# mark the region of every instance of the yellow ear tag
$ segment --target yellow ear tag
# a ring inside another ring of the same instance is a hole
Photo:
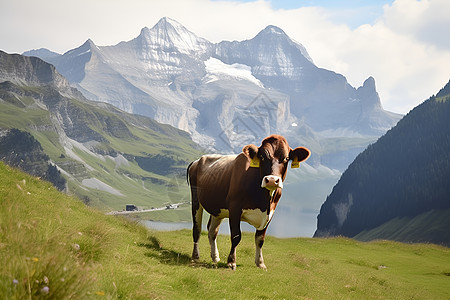
[[[291,164],[291,168],[299,168],[300,164],[300,162],[299,162],[297,157],[293,157],[295,158],[293,159]]]
[[[259,158],[255,155],[255,157],[251,159],[250,166],[251,167],[259,168],[260,166],[260,162]]]

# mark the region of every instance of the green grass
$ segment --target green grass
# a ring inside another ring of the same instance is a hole
[[[237,251],[238,266],[236,271],[229,270],[224,263],[229,250],[229,236],[219,235],[218,244],[222,262],[215,266],[210,263],[207,236],[203,233],[200,241],[201,261],[193,264],[190,259],[192,248],[191,232],[187,230],[168,232],[150,231],[121,217],[108,216],[84,205],[78,200],[58,192],[49,184],[6,166],[0,162],[0,295],[7,299],[362,299],[450,299],[450,249],[434,245],[415,244],[381,241],[366,243],[343,238],[322,239],[300,238],[281,239],[268,236],[263,249],[268,272],[258,269],[254,264],[254,248],[253,235],[245,232]]]
[[[448,217],[450,214],[450,209],[445,210],[432,210],[413,217],[400,217],[394,218],[379,226],[368,231],[363,231],[354,237],[355,239],[363,241],[369,241],[378,238],[400,241],[411,241],[418,242],[429,241],[438,243],[444,241],[450,241],[450,218]]]
[[[75,147],[71,150],[84,161],[79,162],[67,153],[63,146],[51,120],[51,113],[38,105],[38,101],[29,96],[10,96],[14,98],[9,102],[0,102],[0,128],[16,128],[30,132],[39,142],[50,159],[65,172],[70,194],[75,195],[90,205],[104,211],[119,210],[124,209],[126,204],[131,203],[143,208],[160,207],[167,203],[179,203],[185,201],[189,196],[189,191],[184,178],[175,191],[171,187],[181,181],[178,173],[185,175],[185,169],[188,163],[199,156],[200,152],[187,134],[168,125],[158,124],[150,119],[121,112],[111,106],[105,107],[94,102],[88,102],[75,99],[66,99],[61,102],[67,106],[67,110],[73,112],[71,116],[79,121],[83,119],[88,127],[103,137],[103,142],[93,143],[99,153],[104,155],[93,155]],[[165,175],[157,174],[141,168],[134,159],[134,156],[146,157],[159,154],[172,157],[175,162],[179,161],[182,166],[173,165],[170,173]],[[83,180],[95,178],[119,191],[122,195],[111,194],[106,191],[83,186]],[[189,220],[191,214],[187,211],[183,211],[176,214],[166,214],[165,221],[184,221]],[[107,156],[108,152],[113,156],[117,153],[123,154],[128,160],[127,164],[116,165],[114,161]],[[32,92],[37,94],[46,92],[45,88],[41,88],[22,86],[15,86],[19,90]],[[155,220],[161,220],[160,216],[150,217]]]

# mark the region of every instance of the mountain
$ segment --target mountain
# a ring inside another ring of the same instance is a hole
[[[177,186],[178,178],[184,177],[185,166],[200,154],[198,147],[185,132],[168,125],[161,124],[147,117],[129,114],[120,110],[109,104],[89,101],[49,64],[38,58],[0,52],[0,138],[1,144],[0,155],[1,159],[32,174],[46,178],[54,178],[53,182],[61,184],[61,178],[56,175],[61,173],[67,180],[66,184],[62,183],[62,187],[67,193],[76,195],[88,204],[107,210],[117,210],[125,208],[125,204],[132,203],[141,207],[161,206],[166,203],[187,201],[188,189]],[[187,209],[182,212],[174,212],[172,218],[179,220],[178,214],[189,214]]]
[[[316,163],[343,170],[358,152],[394,125],[401,116],[383,110],[375,86],[375,80],[370,76],[360,88],[353,88],[347,81],[344,76],[318,67],[314,64],[305,47],[289,38],[283,30],[274,26],[268,26],[250,40],[229,42],[225,41],[214,44],[196,35],[171,18],[162,18],[153,28],[144,27],[135,39],[112,46],[97,46],[90,39],[80,47],[53,58],[42,58],[55,65],[58,71],[62,74],[89,99],[109,103],[127,112],[140,114],[189,132],[194,140],[207,150],[225,152],[239,152],[243,144],[259,142],[261,138],[275,132],[282,134],[295,143],[311,142]],[[328,148],[329,138],[346,140],[350,137],[355,143],[348,147],[346,142],[341,143],[342,152]],[[327,155],[331,155],[342,163],[331,163]]]
[[[361,87],[353,88],[343,75],[317,67],[305,47],[290,38],[282,29],[275,26],[268,26],[251,39],[242,41],[212,43],[198,36],[173,19],[163,18],[151,28],[144,27],[136,38],[110,46],[97,46],[90,38],[82,45],[63,54],[46,60],[68,79],[71,85],[81,91],[86,98],[111,104],[127,112],[147,116],[161,123],[168,124],[187,132],[206,152],[233,153],[240,152],[243,146],[250,143],[259,144],[262,139],[272,133],[284,134],[292,147],[303,145],[312,150],[312,155],[303,169],[290,172],[285,185],[284,198],[278,209],[283,212],[281,219],[273,219],[270,230],[276,231],[279,236],[312,236],[316,227],[316,219],[321,205],[341,174],[361,151],[395,124],[401,116],[383,110],[376,88],[374,77],[369,77]]]
[[[289,96],[291,113],[298,119],[303,121],[316,131],[332,130],[336,128],[345,128],[359,133],[376,135],[384,132],[395,124],[396,116],[382,110],[380,100],[375,89],[375,82],[372,77],[368,78],[358,90],[348,84],[344,76],[315,66],[305,48],[301,45],[291,40],[281,29],[274,26],[268,26],[251,40],[240,42],[222,42],[217,45],[215,54],[223,61],[228,64],[238,63],[251,66],[253,75],[263,83],[265,87],[281,91]]]
[[[22,55],[27,56],[34,56],[39,57],[44,60],[47,59],[51,59],[56,58],[61,56],[61,54],[54,52],[44,48],[39,48],[41,49],[35,49],[24,52]]]
[[[318,217],[316,237],[340,235],[359,238],[363,240],[392,238],[400,241],[441,243],[450,246],[449,222],[450,218],[450,186],[448,182],[450,170],[450,81],[439,93],[416,107],[375,143],[371,145],[352,162],[322,206]]]

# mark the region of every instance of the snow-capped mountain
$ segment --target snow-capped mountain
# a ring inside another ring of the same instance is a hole
[[[375,81],[371,77],[358,89],[350,86],[343,75],[317,67],[304,47],[291,39],[278,27],[268,26],[252,39],[244,41],[222,42],[214,44],[196,35],[174,20],[163,17],[153,28],[143,28],[135,39],[112,46],[97,46],[90,39],[81,46],[57,57],[43,58],[55,65],[58,71],[62,74],[88,98],[110,103],[126,111],[149,116],[160,122],[169,124],[191,133],[193,139],[206,148],[223,152],[240,151],[243,143],[259,143],[261,139],[271,133],[282,133],[294,144],[304,144],[307,140],[316,155],[313,161],[320,163],[329,154],[343,153],[350,148],[329,149],[328,138],[365,137],[349,146],[360,150],[395,124],[401,116],[383,111],[375,86]],[[354,150],[351,154],[339,168],[344,168],[354,157]]]

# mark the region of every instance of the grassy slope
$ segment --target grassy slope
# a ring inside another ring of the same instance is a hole
[[[279,239],[268,236],[264,248],[265,260],[269,270],[265,272],[256,268],[253,263],[254,247],[252,234],[244,234],[238,249],[238,270],[233,272],[220,262],[217,269],[210,264],[207,238],[204,233],[200,242],[202,261],[193,265],[189,258],[192,244],[190,231],[159,232],[151,231],[120,218],[105,215],[84,205],[79,201],[58,192],[49,184],[0,164],[0,272],[0,294],[8,299],[25,299],[33,297],[64,299],[71,297],[75,299],[153,299],[284,299],[337,299],[341,298],[366,299],[450,299],[450,249],[438,246],[421,244],[413,245],[382,241],[365,243],[343,238],[323,239]],[[219,236],[218,243],[222,261],[225,261],[229,245],[229,237]]]
[[[375,239],[386,239],[400,241],[411,241],[418,242],[429,241],[437,243],[444,241],[450,241],[450,219],[450,209],[445,210],[433,210],[426,212],[414,217],[397,217],[385,223],[380,226],[368,231],[364,231],[355,236],[355,239],[363,241],[369,241]]]
[[[26,104],[26,109],[0,100],[0,127],[7,128],[16,128],[30,132],[40,143],[53,162],[72,175],[68,179],[69,191],[84,200],[89,199],[89,205],[107,211],[124,209],[126,204],[131,203],[144,208],[159,207],[166,203],[176,203],[188,201],[189,191],[186,185],[182,185],[175,191],[167,191],[169,186],[181,180],[177,174],[178,172],[184,176],[186,163],[174,170],[171,174],[161,175],[143,170],[135,161],[131,161],[127,164],[118,165],[111,159],[104,156],[95,155],[74,147],[72,151],[86,163],[90,169],[70,157],[59,142],[59,138],[54,130],[49,130],[45,127],[53,128],[49,112],[35,105],[35,100],[29,97],[22,97],[15,99]],[[87,103],[71,98],[72,105],[78,107],[82,117],[85,117],[89,127],[103,135],[108,142],[97,146],[134,156],[145,156],[160,154],[176,155],[179,160],[191,161],[198,157],[200,151],[195,149],[195,144],[178,130],[168,125],[160,124],[139,116],[135,116],[121,112],[110,107],[111,111],[103,108],[94,102]],[[88,113],[104,119],[116,121],[122,119],[133,136],[126,135],[122,138],[118,138],[106,132],[102,127],[106,126],[93,117],[89,119],[84,115]],[[82,186],[82,180],[90,178],[95,178],[120,191],[119,195],[110,193],[106,191]],[[176,214],[170,213],[163,216],[157,216],[154,220],[177,221],[190,219],[190,212],[180,211]],[[19,87],[23,89],[28,87]]]

